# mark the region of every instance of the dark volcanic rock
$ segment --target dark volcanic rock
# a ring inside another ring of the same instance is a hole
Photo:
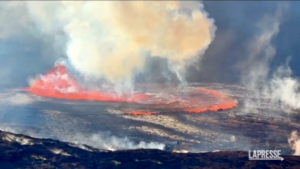
[[[0,169],[19,168],[34,168],[39,169],[43,168],[52,169],[50,168],[57,169],[74,168],[78,169],[83,168],[128,168],[132,169],[139,168],[218,168],[286,168],[300,168],[300,157],[296,156],[282,156],[285,161],[248,161],[248,152],[221,152],[199,153],[172,153],[172,152],[150,149],[127,150],[117,151],[102,151],[82,144],[80,149],[78,145],[47,139],[38,139],[22,135],[0,131]]]

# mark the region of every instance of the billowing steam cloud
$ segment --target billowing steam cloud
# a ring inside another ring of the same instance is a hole
[[[288,140],[289,146],[295,151],[294,154],[295,155],[300,155],[300,138],[297,131],[293,131],[291,134],[290,138]]]
[[[299,109],[300,107],[300,95],[299,90],[300,84],[297,78],[292,77],[292,72],[288,64],[280,66],[273,75],[271,80],[268,84],[268,88],[265,89],[265,93],[269,93],[270,96],[274,101],[283,103],[282,104],[282,106],[288,106],[294,109]]]
[[[279,31],[280,22],[281,16],[281,11],[274,16],[265,16],[258,25],[259,25],[259,33],[252,41],[249,46],[249,55],[247,58],[246,62],[244,62],[240,65],[242,69],[242,83],[249,89],[255,93],[255,99],[260,99],[265,96],[265,89],[269,87],[268,85],[269,79],[268,79],[270,63],[276,52],[275,48],[271,44],[272,39],[276,36]],[[259,104],[259,102],[254,101],[247,97],[246,104],[246,108],[250,108],[252,104]]]
[[[174,67],[174,71],[179,71],[186,62],[191,60],[208,46],[212,39],[212,22],[198,9],[192,9],[193,6],[183,4],[179,1],[175,2],[141,2],[136,1],[132,2],[96,2],[74,3],[66,2],[64,5],[68,13],[67,18],[68,22],[65,28],[66,33],[69,35],[70,40],[68,44],[67,54],[71,62],[76,69],[86,74],[104,77],[113,82],[121,80],[127,80],[131,78],[135,70],[141,70],[144,66],[144,60],[147,55],[164,57],[167,58]],[[190,10],[186,12],[183,9]],[[74,19],[76,15],[80,15]]]
[[[160,143],[156,142],[146,142],[142,141],[136,142],[126,137],[121,138],[119,137],[109,135],[111,134],[103,133],[97,133],[99,134],[94,134],[90,137],[88,137],[81,135],[74,135],[76,136],[71,139],[66,141],[74,142],[76,143],[89,145],[100,149],[112,150],[129,149],[142,149],[140,148],[147,149],[158,149],[162,150],[165,148],[165,144]]]
[[[166,145],[162,143],[155,142],[135,141],[127,137],[120,137],[114,136],[108,133],[100,132],[96,134],[83,134],[77,133],[73,135],[66,135],[63,137],[57,137],[62,141],[67,141],[65,142],[75,143],[76,145],[77,146],[81,148],[86,148],[85,147],[81,145],[86,145],[91,146],[95,148],[106,150],[110,150],[112,151],[126,149],[158,149],[162,150],[165,149]],[[0,127],[1,130],[14,133],[24,134],[30,135],[34,137],[41,138],[49,138],[49,135],[45,134],[46,135],[39,133],[39,134],[35,132],[33,133],[24,130],[24,128],[18,128],[2,125]]]
[[[259,25],[260,27],[260,33],[252,42],[249,47],[250,55],[248,56],[248,60],[242,65],[248,68],[244,70],[244,75],[242,79],[244,84],[251,89],[256,90],[260,89],[266,82],[268,77],[269,71],[269,65],[276,52],[275,48],[272,46],[271,41],[277,34],[279,31],[280,19],[280,15],[278,14],[273,18],[269,16],[264,18]],[[261,93],[260,91],[257,93]]]
[[[250,45],[250,55],[244,65],[247,69],[244,70],[244,75],[242,80],[243,84],[251,90],[255,92],[256,99],[267,98],[276,103],[281,103],[281,106],[286,106],[294,108],[300,108],[300,95],[298,92],[300,84],[299,84],[298,80],[292,77],[292,72],[287,61],[286,65],[279,66],[276,71],[272,73],[270,70],[270,65],[272,60],[276,53],[276,50],[272,44],[272,39],[278,34],[283,11],[285,9],[281,8],[281,9],[277,11],[276,15],[272,17],[265,17],[259,25],[261,32]],[[256,102],[256,104],[260,102]]]
[[[54,46],[61,45],[66,41],[65,50],[68,60],[75,69],[86,77],[99,78],[105,79],[113,83],[122,87],[131,87],[133,80],[134,82],[135,73],[142,72],[145,65],[146,58],[159,56],[168,60],[169,68],[176,73],[179,79],[183,80],[184,70],[186,66],[198,58],[205,50],[214,38],[215,28],[213,20],[209,19],[203,9],[203,5],[199,2],[161,1],[92,1],[78,2],[67,1],[65,2],[5,2],[6,9],[10,9],[10,13],[22,13],[21,21],[17,21],[18,17],[12,24],[6,23],[0,34],[3,39],[21,32],[19,31],[10,31],[20,26],[33,28],[27,25],[35,25],[34,30],[38,31],[39,36],[46,37],[53,37],[56,41]]]

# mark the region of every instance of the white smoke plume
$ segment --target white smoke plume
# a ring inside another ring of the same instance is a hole
[[[276,48],[272,45],[272,41],[280,31],[280,26],[284,9],[285,8],[280,8],[274,16],[268,16],[263,19],[259,25],[260,30],[260,34],[256,37],[250,45],[250,54],[247,61],[241,66],[247,67],[246,68],[242,79],[242,83],[249,89],[254,92],[255,98],[258,101],[253,104],[258,104],[260,103],[259,99],[269,99],[273,102],[280,103],[282,107],[300,108],[300,94],[298,93],[299,85],[299,81],[292,77],[292,72],[288,64],[278,67],[275,72],[270,72],[270,65],[272,60],[276,53]],[[254,103],[249,99],[246,104]]]
[[[250,89],[256,91],[256,95],[261,94],[262,87],[266,84],[269,72],[269,65],[276,52],[275,48],[271,44],[272,39],[276,36],[279,31],[280,19],[280,14],[273,16],[265,16],[259,24],[260,34],[250,43],[249,48],[250,53],[246,62],[242,66],[246,68],[246,69],[242,78],[242,83]]]
[[[162,143],[156,142],[134,141],[130,139],[127,137],[120,137],[114,136],[108,133],[98,132],[100,133],[88,135],[89,134],[82,134],[78,133],[73,135],[67,135],[63,137],[59,137],[59,140],[76,144],[79,148],[83,148],[85,147],[81,145],[87,145],[98,149],[114,151],[116,150],[135,149],[157,149],[164,150],[166,145]],[[0,129],[4,131],[13,133],[18,134],[24,134],[28,135],[32,137],[41,138],[49,138],[49,135],[45,134],[46,135],[41,135],[35,132],[32,132],[24,131],[24,128],[20,128],[12,127],[4,125],[0,125]]]
[[[91,136],[87,136],[79,134],[76,135],[71,138],[62,138],[63,142],[64,141],[72,142],[78,144],[83,144],[91,146],[96,148],[115,151],[113,150],[132,149],[158,149],[162,150],[165,148],[165,144],[160,143],[156,142],[145,142],[143,141],[135,142],[126,137],[121,138],[119,137],[109,135],[111,134],[101,133],[97,133],[99,134],[94,134]]]
[[[300,85],[299,80],[295,78],[292,76],[292,72],[288,64],[280,66],[272,76],[272,80],[268,82],[268,86],[266,87],[264,92],[269,94],[272,100],[278,103],[281,103],[282,108],[283,107],[289,107],[295,109],[299,109],[300,107],[300,96],[299,89]]]
[[[168,59],[169,64],[169,68],[177,74],[179,79],[184,80],[184,75],[185,67],[199,58],[199,55],[203,54],[213,39],[216,30],[213,19],[209,19],[200,2],[188,1],[76,1],[54,2],[43,1],[39,2],[0,2],[4,9],[9,9],[13,16],[20,16],[20,20],[16,17],[12,23],[6,22],[1,26],[0,33],[0,38],[8,38],[9,36],[21,34],[20,28],[30,28],[30,32],[44,39],[51,37],[55,39],[55,46],[65,46],[65,54],[72,66],[86,77],[99,78],[103,78],[122,88],[131,88],[134,81],[135,74],[143,71],[145,64],[146,57],[160,57]],[[1,21],[6,21],[5,18],[0,18]]]
[[[294,154],[295,155],[300,155],[300,138],[297,131],[293,131],[291,134],[290,138],[288,138],[288,142],[290,147],[291,148],[295,151]]]

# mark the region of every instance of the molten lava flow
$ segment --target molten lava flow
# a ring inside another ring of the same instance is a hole
[[[134,102],[140,100],[147,99],[146,95],[139,94],[133,95],[131,97],[119,96],[115,95],[117,94],[106,93],[98,91],[85,89],[80,86],[70,75],[67,70],[65,66],[61,65],[56,65],[54,69],[50,71],[44,76],[37,80],[31,87],[26,89],[28,91],[36,95],[47,97],[66,99],[79,100],[92,100],[101,101],[124,102]]]
[[[161,110],[165,112],[172,112],[177,111],[193,113],[197,113],[230,109],[236,107],[237,107],[237,101],[216,90],[188,86],[181,90],[175,87],[162,87],[158,85],[144,85],[147,89],[147,93],[139,92],[135,92],[135,94],[120,96],[113,92],[105,92],[97,90],[86,89],[79,85],[76,81],[68,72],[65,66],[61,65],[56,65],[53,69],[39,79],[30,87],[26,89],[28,91],[36,95],[55,98],[79,100],[91,100],[107,102],[118,102],[137,103],[138,108],[127,113],[130,115],[149,115],[158,114],[147,110],[151,109]]]
[[[127,114],[132,115],[145,115],[143,116],[148,115],[152,115],[155,113],[143,111],[137,111],[139,110],[135,111],[132,111],[127,113]]]
[[[201,106],[194,108],[185,109],[186,112],[194,113],[198,113],[210,111],[216,111],[230,109],[236,107],[237,107],[237,101],[229,97],[222,93],[211,89],[199,88],[199,91],[208,95],[210,95],[215,98],[216,102],[215,104],[211,104],[207,103],[206,106]]]

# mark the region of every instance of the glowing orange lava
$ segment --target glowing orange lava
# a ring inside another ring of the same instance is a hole
[[[199,91],[203,93],[205,93],[212,96],[216,98],[219,102],[216,103],[212,105],[207,105],[209,106],[203,107],[193,108],[185,109],[186,112],[194,113],[198,113],[210,111],[215,111],[231,109],[232,108],[237,107],[237,101],[229,97],[222,93],[215,90],[203,88],[199,88]]]
[[[142,116],[148,115],[152,115],[155,113],[143,111],[132,111],[126,114],[132,115],[136,115],[134,116],[140,115],[144,115]]]
[[[130,97],[123,96],[119,96],[116,94],[107,93],[98,91],[85,89],[80,86],[70,75],[67,70],[65,66],[61,65],[56,65],[53,70],[49,71],[46,75],[39,79],[30,87],[26,89],[24,89],[36,95],[47,97],[64,99],[81,100],[93,100],[97,101],[118,102],[133,102],[141,100],[147,99],[147,95],[140,94],[130,95]]]
[[[218,91],[199,87],[192,87],[188,86],[182,90],[173,87],[162,88],[158,86],[149,85],[147,88],[147,93],[140,92],[136,91],[135,94],[125,94],[121,96],[113,92],[105,92],[97,90],[86,89],[79,85],[75,79],[71,77],[64,65],[57,65],[45,75],[35,81],[35,83],[25,90],[39,96],[64,99],[81,100],[90,100],[106,102],[119,102],[136,103],[141,107],[128,112],[129,115],[149,115],[158,114],[147,110],[150,109],[174,112],[175,111],[194,113],[200,113],[210,111],[216,111],[229,109],[237,107],[237,101],[226,95]]]

